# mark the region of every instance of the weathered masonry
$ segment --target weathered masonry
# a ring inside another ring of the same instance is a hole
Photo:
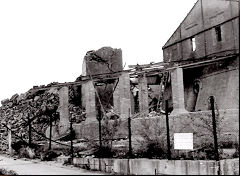
[[[121,50],[115,49],[108,47],[104,47],[96,51],[89,51],[86,55],[83,62],[83,70],[82,74],[78,79],[79,84],[81,87],[81,105],[86,109],[86,122],[92,122],[97,121],[98,113],[99,108],[103,108],[105,111],[112,108],[117,115],[122,118],[125,118],[129,116],[129,109],[131,114],[138,112],[140,112],[146,115],[150,112],[149,104],[151,104],[151,98],[149,99],[150,90],[153,89],[153,93],[152,97],[163,98],[160,94],[162,92],[161,88],[166,80],[168,72],[165,72],[164,65],[162,62],[154,64],[142,66],[138,66],[141,70],[137,68],[137,65],[130,66],[131,70],[123,70],[122,65],[122,61]],[[68,99],[62,97],[66,95],[67,85],[60,90],[65,90],[64,93],[60,93],[60,110],[64,109],[63,105],[67,104]],[[133,87],[137,86],[138,102],[134,102],[134,93]],[[107,88],[107,95],[109,99],[108,102],[103,95],[104,93],[103,87]],[[67,116],[68,112],[60,113],[60,116]]]
[[[130,90],[129,77],[128,73],[123,73],[122,60],[122,51],[119,49],[113,49],[109,47],[104,47],[96,51],[89,51],[86,55],[84,59],[83,66],[83,71],[82,76],[96,76],[104,74],[108,74],[109,76],[108,80],[102,79],[104,80],[94,81],[90,79],[87,83],[82,85],[82,103],[86,109],[87,121],[97,121],[98,111],[99,107],[103,111],[113,107],[117,114],[118,114],[122,117],[127,117],[128,107],[130,107]],[[115,73],[121,73],[116,77],[114,79],[113,75]],[[104,92],[104,95],[101,96],[101,92]],[[113,90],[115,86],[115,91]]]
[[[194,6],[176,30],[163,47],[164,58],[164,62],[169,64],[169,69],[171,73],[171,86],[169,86],[168,90],[172,96],[173,114],[182,113],[189,111],[200,111],[209,110],[208,96],[212,95],[215,97],[217,105],[219,109],[239,109],[239,17],[238,2],[229,0],[198,0]]]
[[[84,58],[82,75],[78,77],[76,81],[73,85],[80,87],[79,105],[85,110],[86,120],[80,123],[74,123],[73,126],[78,137],[93,135],[93,136],[97,137],[98,130],[93,131],[92,129],[98,128],[98,121],[97,119],[101,114],[110,118],[114,117],[125,119],[131,115],[138,113],[142,116],[147,116],[149,112],[154,111],[163,107],[161,103],[163,99],[163,95],[164,87],[168,81],[170,75],[165,69],[165,64],[161,62],[153,64],[137,65],[130,66],[131,70],[123,70],[122,65],[122,54],[120,49],[115,49],[108,47],[104,47],[96,51],[89,51]],[[60,120],[59,129],[60,135],[64,135],[67,131],[69,127],[69,119],[71,115],[68,108],[69,100],[69,89],[68,87],[70,83],[65,83],[59,91],[59,110]]]
[[[239,143],[239,15],[238,2],[231,0],[198,0],[183,21],[162,48],[164,58],[163,62],[140,65],[130,65],[128,70],[123,70],[122,57],[122,50],[109,47],[105,47],[87,52],[84,58],[82,66],[82,73],[74,82],[52,83],[46,86],[35,86],[23,95],[13,95],[11,99],[7,99],[1,102],[0,114],[6,122],[11,122],[12,126],[17,122],[24,124],[24,119],[30,117],[25,109],[30,110],[34,127],[56,140],[68,140],[72,123],[76,139],[97,141],[100,137],[101,123],[115,123],[117,127],[112,128],[113,135],[111,140],[120,142],[128,140],[128,116],[132,118],[131,124],[133,149],[137,149],[136,142],[140,139],[139,130],[146,128],[141,124],[151,124],[147,127],[155,133],[158,129],[163,134],[166,129],[165,100],[168,101],[170,136],[176,133],[194,133],[194,149],[201,149],[212,142],[212,129],[209,125],[212,121],[210,108],[209,97],[214,96],[215,101],[216,119],[218,119],[220,132],[218,134],[219,140],[223,145],[226,140],[229,148]],[[19,133],[23,133],[27,139],[25,127]],[[104,118],[102,122],[98,121],[100,117]],[[7,140],[0,143],[5,145]],[[171,136],[171,145],[174,142]]]
[[[125,118],[131,115],[138,113],[142,116],[146,116],[153,111],[159,110],[164,113],[165,100],[169,101],[171,116],[177,116],[180,114],[186,114],[190,112],[206,111],[210,109],[208,100],[209,96],[214,96],[218,110],[239,110],[239,28],[238,3],[234,1],[214,0],[210,2],[206,0],[198,0],[194,6],[176,30],[163,47],[164,58],[164,62],[142,65],[135,65],[129,66],[130,70],[123,70],[122,63],[122,54],[120,49],[113,49],[109,47],[104,47],[96,51],[89,51],[84,58],[83,69],[82,75],[79,77],[79,81],[84,81],[81,85],[81,105],[86,109],[86,119],[83,123],[74,125],[76,132],[80,136],[87,134],[91,128],[97,128],[97,120],[100,110],[105,113],[111,113],[121,118]],[[67,116],[68,112],[60,114],[61,118],[66,119],[62,116]],[[68,101],[67,98],[60,98],[61,101]],[[60,103],[63,105],[60,109],[64,110],[64,103]]]
[[[110,47],[103,47],[96,51],[90,51],[85,55],[83,63],[82,73],[80,77],[79,76],[74,84],[80,88],[79,105],[85,110],[86,120],[81,123],[73,124],[77,136],[79,137],[93,135],[91,136],[97,137],[98,130],[93,130],[94,128],[98,129],[98,123],[97,119],[100,115],[101,112],[103,116],[104,115],[109,114],[110,118],[114,115],[121,118],[127,118],[129,115],[129,108],[131,110],[130,85],[130,79],[128,71],[123,71],[122,62],[122,53],[121,49],[114,49]],[[59,97],[60,103],[59,109],[60,115],[60,127],[61,135],[64,135],[69,127],[68,128],[70,114],[68,109],[69,99],[65,97],[67,97],[69,93],[68,90],[68,86],[67,84],[60,89]]]

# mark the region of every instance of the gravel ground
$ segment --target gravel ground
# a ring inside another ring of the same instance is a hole
[[[0,155],[0,168],[11,170],[15,171],[18,175],[105,175],[108,173],[103,173],[94,171],[90,171],[75,167],[70,165],[64,166],[60,163],[58,163],[55,161],[43,161],[37,160],[21,159],[11,158],[7,156]]]

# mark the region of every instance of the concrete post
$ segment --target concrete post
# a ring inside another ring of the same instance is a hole
[[[120,115],[121,110],[120,101],[121,103],[120,98],[121,87],[122,81],[121,77],[120,75],[118,85],[116,87],[114,92],[113,93],[113,103],[114,107],[112,108],[114,108],[114,112]]]
[[[10,155],[12,155],[12,137],[11,126],[9,123],[8,128],[8,150]]]
[[[184,100],[184,91],[183,76],[183,72],[182,68],[175,68],[171,73],[171,80],[172,94],[173,106],[173,110],[171,114],[171,116],[177,115],[178,114],[187,113],[189,112],[185,109]]]
[[[123,74],[119,77],[119,81],[117,86],[113,94],[114,104],[114,111],[120,115],[122,119],[123,118],[128,118],[129,114],[129,108],[131,109],[130,89],[130,82],[129,73],[121,73]]]
[[[94,85],[93,81],[89,81],[85,84],[84,85],[84,92],[83,92],[85,99],[86,116],[86,122],[97,122],[96,114],[97,116],[96,109],[96,95],[94,87]]]
[[[141,75],[140,74],[138,78],[139,94],[139,110],[142,115],[146,116],[149,113],[148,94],[147,79],[145,73]]]
[[[68,110],[69,100],[68,91],[69,91],[68,87],[64,86],[66,87],[62,87],[59,91],[59,109],[58,109],[60,117],[59,129],[60,135],[66,133],[69,128],[69,108]]]

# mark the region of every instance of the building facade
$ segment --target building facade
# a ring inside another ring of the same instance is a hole
[[[171,93],[168,98],[173,99],[171,104],[176,113],[179,113],[187,111],[200,111],[209,110],[209,96],[214,96],[216,103],[218,109],[239,109],[239,3],[234,0],[198,0],[182,22],[163,47],[164,62],[169,64],[169,69],[171,73],[171,85],[167,88]]]

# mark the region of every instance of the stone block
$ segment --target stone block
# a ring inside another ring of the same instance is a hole
[[[110,47],[103,47],[96,51],[92,50],[87,52],[84,58],[83,70],[83,74],[86,75],[91,75],[104,74],[114,72],[118,72],[123,70],[122,63],[122,53],[121,49],[114,49]]]
[[[1,103],[3,106],[8,104],[10,101],[8,98],[3,100],[2,99]]]

